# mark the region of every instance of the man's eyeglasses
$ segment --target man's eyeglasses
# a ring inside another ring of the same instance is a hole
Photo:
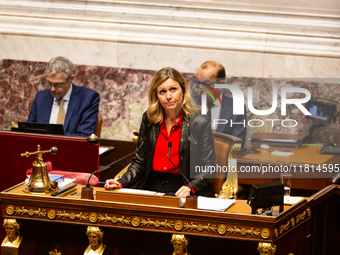
[[[56,89],[62,88],[69,80],[68,78],[64,83],[52,83],[48,81],[47,82],[47,83],[51,89],[53,87]]]

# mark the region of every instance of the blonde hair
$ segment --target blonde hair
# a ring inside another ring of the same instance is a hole
[[[186,247],[189,243],[189,238],[182,234],[173,234],[172,237],[171,241],[172,245],[175,241],[179,241],[182,242]]]
[[[189,90],[186,86],[186,82],[182,75],[178,71],[173,68],[169,67],[165,67],[158,71],[153,78],[150,85],[149,96],[149,107],[147,111],[148,118],[151,123],[156,124],[160,122],[163,116],[163,108],[160,103],[158,99],[157,92],[157,88],[164,82],[170,78],[178,82],[182,90],[183,94],[183,98],[182,102],[181,109],[188,119],[190,119],[190,110],[192,114],[196,114],[199,110],[199,106],[197,106],[193,99],[190,106],[190,95]]]

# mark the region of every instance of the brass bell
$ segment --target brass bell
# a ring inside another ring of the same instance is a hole
[[[28,157],[35,154],[37,155],[35,160],[32,165],[32,170],[30,178],[26,186],[28,186],[22,190],[24,191],[22,192],[31,193],[44,193],[46,194],[51,193],[57,190],[58,190],[58,182],[50,180],[47,169],[47,166],[43,160],[42,155],[44,153],[51,152],[54,156],[57,152],[59,150],[55,147],[53,147],[49,150],[44,151],[40,151],[40,145],[37,146],[38,150],[39,151],[33,152],[26,152],[21,154],[22,157]]]

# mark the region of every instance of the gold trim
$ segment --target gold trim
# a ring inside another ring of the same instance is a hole
[[[95,223],[97,221],[98,217],[96,213],[91,213],[89,217],[89,221],[92,223]]]
[[[218,224],[217,231],[220,235],[224,235],[226,233],[227,229],[227,228],[224,224],[220,224],[219,226]]]
[[[133,217],[131,222],[132,224],[132,226],[137,227],[140,225],[141,219],[139,217],[135,216],[136,217]]]
[[[268,239],[270,236],[270,230],[266,228],[265,228],[261,230],[261,237],[264,239]]]
[[[13,215],[15,211],[15,209],[13,205],[8,205],[6,208],[6,213],[9,215]]]
[[[307,212],[307,216],[310,217],[311,215],[311,208],[309,206],[306,210]]]
[[[296,218],[296,223],[300,223],[298,222],[305,220],[307,217],[307,211],[303,211],[303,212],[297,215]]]
[[[51,251],[50,250],[49,255],[62,255],[62,253],[57,251],[57,249],[53,250],[55,251]]]
[[[169,228],[173,228],[174,226],[174,225],[173,221],[169,221],[165,220],[164,222],[161,222],[157,220],[155,221],[151,221],[149,218],[148,220],[142,219],[141,222],[142,225],[145,226],[155,226],[157,228],[162,227]]]
[[[61,212],[63,211],[57,211],[57,213],[58,219],[63,218],[61,219],[66,219],[68,218],[72,220],[77,219],[79,219],[81,221],[85,221],[89,220],[88,214],[87,213],[83,213],[81,212],[78,214],[72,213],[74,212],[70,213],[66,213],[65,211]]]
[[[99,214],[98,220],[101,222],[112,222],[114,224],[118,223],[116,222],[123,224],[130,225],[131,223],[130,217],[126,218],[123,215],[121,218],[117,218],[116,216],[111,217],[106,214],[104,215],[106,216],[100,215]]]
[[[228,234],[232,235],[233,233],[233,235],[238,234],[240,234],[244,236],[248,234],[248,235],[255,236],[260,236],[260,231],[259,229],[253,230],[253,228],[252,228],[248,230],[244,229],[246,228],[239,229],[235,226],[234,228],[230,227],[227,228],[227,230]]]
[[[174,225],[175,230],[180,231],[183,229],[183,225],[184,226],[182,221],[178,220],[177,220]]]
[[[216,232],[217,228],[216,229],[216,225],[212,225],[208,223],[208,225],[204,226],[201,224],[197,225],[193,224],[193,221],[191,224],[187,223],[184,223],[184,227],[187,231],[189,230],[193,231],[191,230],[197,230],[201,232],[201,231],[205,230],[209,232],[211,231],[212,232]]]
[[[39,208],[38,210],[29,209],[25,209],[23,206],[22,208],[16,207],[15,212],[15,214],[23,216],[25,214],[27,214],[32,217],[32,216],[36,215],[40,217],[46,217],[47,215],[46,209],[45,211],[43,208],[43,210]]]
[[[275,237],[276,238],[277,238],[279,234],[278,229],[276,228],[274,229]]]
[[[294,227],[295,225],[295,220],[293,216],[291,219],[291,226]]]
[[[54,218],[55,220],[56,215],[56,211],[52,209],[48,212],[48,214],[47,215],[49,219],[53,220]]]

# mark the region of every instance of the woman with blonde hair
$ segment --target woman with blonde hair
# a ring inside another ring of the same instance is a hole
[[[204,168],[215,166],[215,161],[214,140],[209,117],[198,114],[200,108],[190,101],[190,95],[184,78],[178,71],[170,67],[166,67],[158,71],[151,82],[149,94],[149,108],[143,115],[138,138],[137,148],[142,147],[137,151],[127,172],[119,180],[108,179],[104,187],[107,189],[131,187],[140,180],[139,188],[176,195],[178,197],[185,197],[190,195],[191,191],[196,195],[213,196],[213,193],[209,178],[209,173],[196,173],[195,172],[195,165]],[[196,175],[190,179],[190,173]],[[183,173],[184,177],[180,174],[179,170]]]

